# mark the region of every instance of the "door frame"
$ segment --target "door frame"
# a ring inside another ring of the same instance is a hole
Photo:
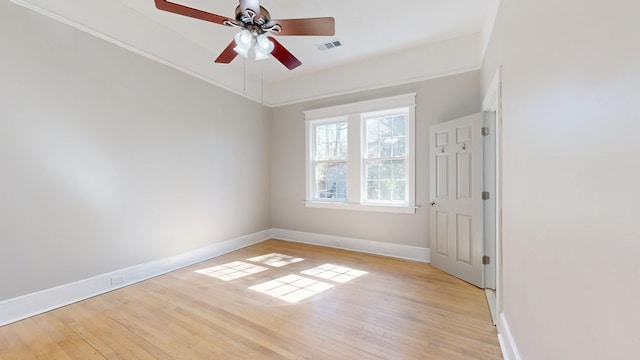
[[[488,111],[495,112],[495,129],[491,129],[495,134],[495,182],[495,199],[496,203],[494,216],[495,226],[495,254],[484,254],[491,257],[491,261],[495,261],[496,275],[496,292],[486,291],[488,302],[491,310],[491,314],[494,324],[498,325],[498,319],[503,307],[502,288],[502,124],[503,120],[502,107],[502,66],[499,66],[489,86],[482,105],[482,112]]]

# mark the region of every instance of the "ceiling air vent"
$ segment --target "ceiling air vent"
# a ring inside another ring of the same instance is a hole
[[[342,43],[339,41],[331,41],[333,42],[328,42],[320,45],[318,46],[319,50],[325,51],[323,50],[333,49],[342,46]]]

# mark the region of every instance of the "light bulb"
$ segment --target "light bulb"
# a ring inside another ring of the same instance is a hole
[[[242,45],[240,44],[248,45],[250,44],[253,36],[252,36],[251,32],[247,30],[244,30],[235,35],[235,40],[237,45]]]
[[[269,54],[273,51],[274,47],[274,43],[270,40],[263,34],[261,34],[256,37],[256,43],[259,48],[267,54]]]
[[[246,58],[248,58],[248,53],[252,42],[253,36],[249,30],[243,30],[235,35],[235,40],[236,46],[234,49],[237,53]]]

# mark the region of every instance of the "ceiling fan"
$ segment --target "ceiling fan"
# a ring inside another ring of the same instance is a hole
[[[261,6],[259,0],[239,0],[239,4],[236,8],[234,19],[178,4],[164,0],[154,0],[157,9],[218,24],[242,29],[216,59],[215,63],[230,63],[239,54],[247,59],[251,47],[255,44],[254,49],[256,61],[268,58],[270,54],[291,71],[302,64],[299,60],[274,38],[265,34],[284,36],[298,35],[313,36],[333,36],[335,32],[335,21],[333,17],[291,19],[273,20],[267,10]]]

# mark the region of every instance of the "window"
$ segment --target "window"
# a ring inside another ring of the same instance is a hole
[[[366,184],[366,190],[363,201],[372,203],[405,204],[409,195],[407,184],[407,140],[406,125],[408,116],[407,111],[401,111],[388,114],[363,118],[365,133],[364,165]]]
[[[348,148],[347,139],[348,130],[346,121],[338,121],[340,122],[318,123],[313,125],[314,151],[313,155],[314,187],[314,200],[338,200],[345,201],[347,197],[347,152]]]
[[[306,111],[305,116],[307,123],[307,206],[329,208],[410,213],[415,213],[414,147],[415,117],[415,93],[399,96],[321,109]]]

